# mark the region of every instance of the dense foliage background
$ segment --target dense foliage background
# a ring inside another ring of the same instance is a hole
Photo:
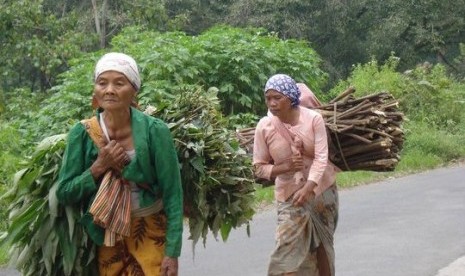
[[[356,87],[358,96],[386,90],[398,98],[407,120],[405,124],[406,140],[398,170],[407,171],[429,168],[463,158],[465,154],[465,81],[465,0],[451,1],[427,0],[410,1],[392,0],[385,1],[299,0],[161,0],[157,1],[141,0],[60,0],[0,0],[0,167],[0,193],[12,187],[14,173],[24,167],[23,162],[42,138],[66,132],[73,123],[91,115],[92,72],[96,60],[107,51],[121,51],[134,56],[140,66],[143,82],[139,100],[142,108],[151,103],[163,103],[182,96],[183,92],[201,87],[204,91],[215,88],[220,102],[220,108],[230,131],[238,127],[253,126],[265,112],[262,91],[266,78],[275,73],[290,73],[297,81],[306,82],[323,102],[327,101],[351,85]],[[0,213],[0,228],[6,228],[7,213]],[[4,211],[9,202],[3,198],[0,205]]]

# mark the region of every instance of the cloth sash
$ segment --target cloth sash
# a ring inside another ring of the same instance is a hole
[[[94,222],[105,229],[104,246],[114,246],[118,236],[130,237],[131,224],[131,194],[130,185],[128,181],[124,179],[121,175],[110,169],[105,173],[93,202],[90,207],[89,211],[93,216]],[[84,125],[87,132],[97,147],[100,149],[105,145],[103,133],[96,116],[89,119],[80,121]]]
[[[287,129],[284,125],[279,119],[278,117],[274,116],[273,116],[271,120],[273,125],[276,129],[279,134],[290,144],[292,153],[294,155],[301,156],[303,149],[303,143],[301,139],[296,135]],[[295,184],[297,185],[301,184],[305,182],[304,176],[302,171],[297,171],[294,175]]]

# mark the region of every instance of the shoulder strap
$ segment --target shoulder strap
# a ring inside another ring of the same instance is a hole
[[[103,147],[105,143],[104,144],[105,139],[103,135],[103,132],[96,116],[93,117],[89,119],[87,119],[81,120],[81,124],[83,124],[88,134],[91,138],[97,147],[99,148]]]
[[[292,132],[284,126],[284,124],[275,116],[272,117],[272,122],[275,127],[280,135],[290,144],[292,153],[295,154],[302,154],[303,151],[301,138],[296,134]]]
[[[275,116],[273,116],[271,120],[273,124],[273,125],[277,130],[280,135],[288,142],[292,145],[294,140],[292,136],[294,136],[294,135],[290,133],[290,132],[279,119]]]

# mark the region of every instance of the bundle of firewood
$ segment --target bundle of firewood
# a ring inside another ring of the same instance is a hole
[[[329,153],[330,160],[343,171],[357,170],[378,171],[393,171],[401,158],[399,154],[405,137],[401,128],[403,120],[403,113],[398,110],[398,101],[390,94],[386,92],[377,93],[359,98],[353,96],[355,89],[351,87],[332,100],[328,103],[314,108],[322,114],[328,131]],[[237,131],[237,136],[241,143],[242,147],[252,154],[253,144],[254,128],[245,128]]]

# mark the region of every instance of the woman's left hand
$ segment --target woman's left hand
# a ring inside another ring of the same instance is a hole
[[[161,268],[161,276],[177,276],[178,274],[178,260],[179,259],[166,256],[165,256],[162,261]]]
[[[310,181],[309,181],[301,188],[295,192],[292,201],[293,205],[299,207],[303,206],[305,203],[309,201],[315,197],[315,193],[313,190],[315,186],[316,186],[314,182]]]

